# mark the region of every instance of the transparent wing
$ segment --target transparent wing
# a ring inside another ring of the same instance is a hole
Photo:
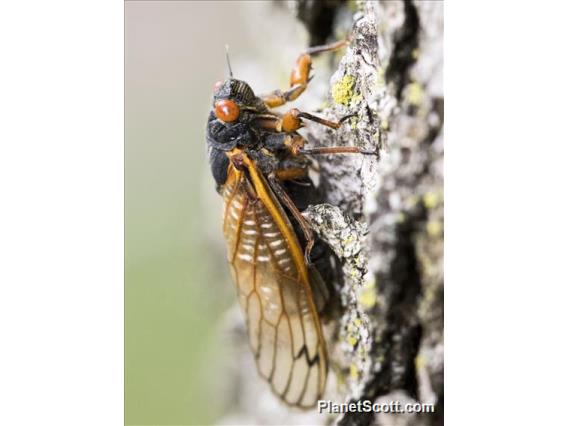
[[[264,181],[265,189],[280,212],[281,217],[275,218],[266,207],[265,202],[243,173],[231,167],[223,194],[225,201],[224,230],[228,251],[228,259],[237,289],[238,298],[246,319],[250,342],[260,374],[269,382],[273,391],[288,404],[303,407],[311,407],[321,398],[324,391],[327,371],[327,360],[324,340],[304,265],[298,265],[291,253],[292,244],[299,246],[295,235],[292,241],[283,235],[277,221],[283,221],[291,229],[290,223]],[[300,272],[304,267],[304,275]]]

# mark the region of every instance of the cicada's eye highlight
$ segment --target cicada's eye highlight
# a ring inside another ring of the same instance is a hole
[[[238,119],[240,112],[238,105],[234,102],[228,99],[223,99],[225,100],[220,100],[215,103],[215,116],[219,119],[225,122],[232,122]]]

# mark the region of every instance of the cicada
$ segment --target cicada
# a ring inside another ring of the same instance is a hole
[[[362,152],[358,147],[323,147],[308,149],[305,139],[297,132],[307,119],[335,129],[339,128],[341,122],[333,122],[293,108],[282,114],[270,110],[298,98],[308,85],[313,54],[343,47],[348,42],[338,42],[330,45],[313,47],[299,56],[290,78],[290,87],[284,91],[278,90],[257,97],[247,82],[234,78],[229,64],[230,77],[216,84],[206,132],[211,169],[219,192],[224,199],[223,228],[231,274],[236,286],[238,300],[244,314],[250,343],[259,374],[269,383],[274,393],[289,405],[305,408],[313,407],[322,397],[326,383],[328,359],[320,315],[328,296],[328,288],[320,272],[328,261],[324,244],[317,239],[301,211],[316,200],[317,191],[308,174],[312,155]]]

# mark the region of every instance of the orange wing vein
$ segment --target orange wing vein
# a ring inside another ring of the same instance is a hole
[[[223,227],[228,249],[228,257],[240,304],[245,316],[250,341],[259,373],[269,382],[273,392],[288,404],[305,408],[312,407],[322,396],[325,386],[327,371],[327,358],[324,340],[310,285],[308,271],[304,262],[302,251],[288,219],[262,175],[258,173],[252,161],[245,156],[245,162],[250,178],[231,165],[223,192],[225,203]]]

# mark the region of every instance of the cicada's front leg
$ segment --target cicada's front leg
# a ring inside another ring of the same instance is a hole
[[[261,96],[262,99],[268,108],[278,107],[296,99],[304,92],[311,78],[309,74],[312,68],[312,57],[310,56],[323,52],[337,50],[348,44],[348,40],[344,40],[326,45],[311,47],[304,53],[299,56],[293,69],[290,78],[290,85],[289,89],[285,91],[277,90]]]

